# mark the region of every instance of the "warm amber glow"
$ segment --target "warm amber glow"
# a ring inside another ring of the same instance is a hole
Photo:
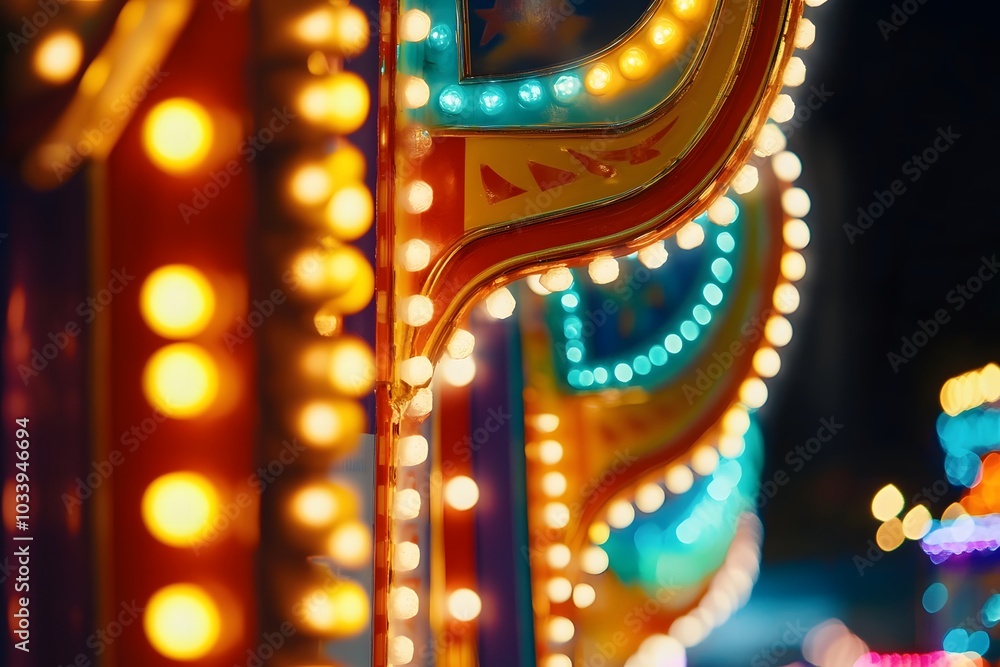
[[[980,369],[973,370],[948,380],[942,387],[940,394],[940,401],[943,411],[947,414],[953,416],[957,415],[964,411],[976,408],[986,403],[992,403],[1000,399],[1000,367],[993,362]]]
[[[328,170],[332,175],[337,183],[344,183],[363,180],[366,172],[366,159],[364,155],[356,146],[345,140],[339,140],[336,150],[325,159]]]
[[[598,63],[592,67],[586,76],[584,82],[587,91],[594,95],[601,95],[605,94],[612,77],[612,72],[610,67],[603,63]]]
[[[563,617],[556,616],[549,618],[548,629],[548,640],[554,643],[565,643],[571,640],[575,633],[575,625],[568,619]]]
[[[208,479],[199,474],[191,472],[175,472],[156,478],[146,489],[141,500],[141,513],[145,526],[155,538],[168,545],[178,547],[189,546],[195,541],[202,538],[204,533],[211,525],[218,513],[219,504],[216,489]]]
[[[363,11],[355,4],[344,3],[334,6],[334,32],[333,36],[334,44],[343,55],[350,57],[358,55],[369,45],[370,35],[369,23]]]
[[[334,342],[331,352],[330,371],[329,377],[331,385],[336,391],[352,397],[360,397],[372,390],[375,374],[375,365],[373,352],[369,346],[364,340],[354,337],[341,337]]]
[[[153,648],[163,656],[176,660],[196,660],[204,657],[210,653],[219,639],[221,628],[221,617],[217,604],[203,588],[190,584],[173,584],[160,589],[146,603],[143,624],[146,635]]]
[[[76,34],[68,31],[59,31],[46,36],[40,44],[34,54],[33,66],[36,73],[42,79],[52,83],[59,84],[67,82],[77,74],[82,63],[83,47],[81,40]]]
[[[200,415],[210,407],[218,395],[219,383],[218,371],[214,360],[202,347],[188,343],[176,343],[159,349],[151,356],[144,369],[142,377],[142,386],[146,399],[151,405],[159,407],[172,418],[191,418]]]
[[[478,617],[482,609],[482,604],[478,595],[473,591],[469,589],[458,589],[451,594],[448,599],[448,611],[456,620],[463,621],[471,621]]]
[[[361,632],[368,625],[370,613],[370,604],[367,594],[363,588],[353,581],[344,580],[333,583],[326,589],[315,589],[303,597],[302,604],[305,624],[314,632],[331,636],[350,636]]]
[[[374,216],[374,206],[371,193],[363,183],[351,183],[335,191],[326,208],[326,222],[328,227],[338,239],[345,241],[353,241],[365,234],[371,226]]]
[[[332,184],[331,177],[323,167],[317,164],[307,164],[300,167],[293,173],[289,182],[289,190],[292,197],[296,202],[305,206],[315,206],[321,204],[329,198],[332,191]]]
[[[539,459],[545,464],[552,465],[559,463],[562,459],[563,455],[563,447],[558,441],[552,440],[546,440],[539,443],[538,450]]]
[[[147,277],[142,286],[140,296],[140,310],[147,325],[156,333],[167,338],[184,338],[194,336],[202,332],[211,320],[215,306],[215,296],[211,285],[204,275],[192,266],[173,264],[159,267]]]
[[[622,75],[626,78],[632,80],[639,80],[648,74],[650,66],[648,58],[645,52],[641,48],[634,47],[626,50],[621,56],[619,61],[619,65]]]
[[[592,524],[588,530],[588,537],[592,543],[599,545],[604,543],[610,538],[610,526],[602,521],[599,521]]]
[[[699,18],[703,11],[706,3],[701,0],[672,0],[671,6],[675,14],[680,18],[687,20],[691,20]]]
[[[929,532],[932,526],[932,518],[928,509],[923,505],[918,505],[909,511],[904,517],[902,521],[902,526],[905,537],[912,540],[917,540],[922,538]]]
[[[370,105],[370,93],[363,79],[351,72],[342,71],[332,75],[325,81],[313,84],[304,89],[299,99],[299,108],[303,116],[309,121],[322,125],[336,134],[349,134],[359,129],[367,117]]]
[[[455,509],[462,511],[470,509],[475,506],[479,499],[479,490],[477,484],[470,477],[464,476],[457,476],[446,483],[444,490],[444,498],[448,505]]]
[[[402,40],[412,42],[417,42],[426,39],[431,29],[431,20],[429,16],[421,10],[415,9],[411,9],[403,14],[399,22],[399,35]]]
[[[430,92],[427,82],[420,78],[411,76],[406,78],[402,86],[402,93],[404,105],[408,108],[415,109],[425,106],[429,102]]]
[[[296,520],[307,526],[314,528],[324,527],[333,523],[342,515],[343,511],[341,500],[330,485],[315,484],[301,489],[291,498],[291,511]]]
[[[328,550],[333,559],[341,566],[353,568],[361,568],[370,561],[372,550],[372,535],[369,527],[357,521],[351,521],[336,528],[327,543]]]
[[[148,156],[160,169],[172,173],[186,173],[201,165],[210,152],[214,134],[212,118],[203,106],[193,100],[185,98],[173,98],[157,104],[146,117],[142,129],[143,146]]]
[[[888,552],[898,548],[903,542],[905,537],[902,523],[898,518],[893,517],[881,525],[877,531],[876,536],[876,542],[881,549]]]
[[[871,506],[871,510],[874,517],[880,521],[884,522],[899,515],[904,508],[905,502],[902,494],[895,485],[890,484],[885,486],[877,492],[872,501]]]
[[[665,49],[673,45],[678,41],[679,31],[675,23],[667,19],[658,19],[651,24],[649,31],[649,40],[657,49]]]
[[[336,446],[356,437],[360,432],[364,422],[364,411],[360,406],[352,401],[314,401],[305,405],[299,414],[298,421],[298,429],[304,441],[311,445],[323,448]]]

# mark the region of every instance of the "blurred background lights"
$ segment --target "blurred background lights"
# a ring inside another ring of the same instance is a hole
[[[897,517],[892,517],[881,525],[877,531],[876,536],[876,542],[881,549],[887,552],[892,551],[899,547],[904,542],[904,535],[901,521]]]
[[[361,237],[370,229],[374,216],[374,205],[371,193],[363,183],[352,183],[339,188],[333,195],[327,205],[326,212],[326,222],[328,227],[340,241],[352,241]]]
[[[175,343],[157,350],[147,362],[142,375],[142,386],[147,402],[158,407],[172,418],[193,418],[206,411],[217,397],[219,386],[219,376],[215,361],[203,347],[189,343]]]
[[[304,525],[311,527],[322,527],[334,523],[341,514],[341,501],[329,486],[316,484],[301,489],[291,498],[291,511],[293,516]]]
[[[299,413],[298,424],[299,433],[308,444],[325,448],[340,444],[346,435],[360,432],[364,420],[363,409],[351,402],[337,402],[320,400],[307,403]]]
[[[927,587],[922,596],[922,607],[929,613],[936,613],[943,609],[947,602],[948,598],[948,591],[943,583],[934,583]]]
[[[45,37],[40,43],[34,54],[33,64],[36,74],[42,79],[51,83],[59,84],[67,82],[75,76],[80,68],[83,56],[83,44],[77,35],[68,31],[57,31]]]
[[[880,521],[887,521],[892,518],[897,516],[902,512],[905,502],[902,494],[896,486],[892,484],[888,484],[878,491],[871,502],[871,510],[874,517]]]
[[[329,538],[327,545],[329,553],[338,564],[345,567],[362,568],[370,561],[372,550],[372,535],[369,527],[357,521],[351,521],[338,526]]]
[[[326,588],[315,589],[303,597],[302,602],[305,624],[312,630],[326,635],[341,636],[355,635],[367,627],[371,611],[370,604],[366,591],[358,584],[348,579],[329,583]]]
[[[213,317],[215,306],[215,295],[210,283],[200,271],[188,265],[173,264],[158,268],[149,275],[143,283],[140,295],[140,310],[147,325],[156,333],[167,338],[178,338],[195,336],[203,331]]]
[[[459,510],[468,510],[475,506],[479,498],[479,490],[477,485],[470,477],[464,476],[457,476],[446,483],[444,493],[445,501],[453,508]]]
[[[348,71],[342,71],[331,75],[324,81],[311,84],[302,91],[298,101],[298,108],[306,120],[325,127],[336,134],[349,134],[360,128],[367,118],[370,105],[370,95],[367,84],[360,76]]]
[[[210,653],[219,639],[221,628],[221,617],[218,607],[210,595],[201,587],[190,584],[175,584],[159,589],[146,603],[143,621],[145,633],[154,649],[167,658],[187,661],[201,659]]]
[[[332,180],[326,169],[317,164],[306,164],[299,167],[292,173],[289,183],[289,190],[292,197],[297,202],[305,206],[315,206],[327,200],[332,192]]]
[[[455,590],[449,595],[447,604],[449,613],[456,619],[460,621],[471,621],[478,617],[482,609],[482,604],[478,594],[467,588]]]
[[[199,474],[191,472],[175,472],[158,477],[146,489],[141,500],[141,513],[145,526],[155,538],[168,545],[179,547],[191,546],[197,540],[204,539],[204,535],[218,514],[219,502],[216,489],[208,479]]]
[[[142,129],[143,145],[149,157],[160,169],[172,173],[185,173],[201,165],[210,152],[214,134],[212,118],[203,106],[193,100],[185,98],[174,98],[158,103],[146,116]]]
[[[375,369],[374,354],[367,342],[360,338],[347,336],[336,339],[330,353],[330,367],[329,380],[333,389],[347,396],[354,397],[360,397],[372,390],[375,377]]]

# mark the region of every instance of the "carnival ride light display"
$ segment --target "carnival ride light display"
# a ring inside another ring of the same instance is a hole
[[[752,513],[762,447],[752,414],[767,400],[766,379],[776,375],[801,295],[794,284],[804,277],[809,195],[790,184],[802,170],[777,127],[794,111],[792,97],[779,89],[802,83],[805,68],[793,49],[809,47],[815,34],[799,3],[731,3],[659,2],[603,52],[538,70],[514,66],[517,34],[491,31],[520,21],[506,9],[460,11],[435,5],[390,4],[394,28],[382,36],[388,86],[382,107],[391,129],[383,138],[383,164],[396,176],[381,181],[379,229],[395,260],[378,275],[388,317],[379,329],[379,409],[395,418],[380,422],[379,502],[387,521],[376,526],[376,570],[375,663],[589,665],[597,646],[613,642],[615,664],[684,664],[685,647],[698,643],[743,602],[757,573],[759,527]],[[613,621],[654,600],[641,632],[619,642]],[[478,56],[497,47],[510,68],[501,76],[475,76]],[[470,30],[475,15],[488,21],[480,44]],[[475,354],[464,374],[449,368]],[[728,136],[726,148],[702,139]]]

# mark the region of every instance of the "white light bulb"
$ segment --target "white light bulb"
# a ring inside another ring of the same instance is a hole
[[[512,315],[516,306],[516,302],[512,293],[506,287],[502,287],[489,294],[486,298],[486,309],[489,314],[496,319],[506,319]]]
[[[668,259],[668,254],[663,241],[658,241],[643,248],[638,251],[638,260],[645,266],[650,269],[656,269],[663,265]]]
[[[414,387],[425,385],[432,378],[434,367],[430,360],[424,356],[417,356],[400,362],[399,367],[399,376],[402,381],[407,384]]]
[[[712,223],[723,226],[726,226],[735,221],[738,214],[738,210],[736,204],[729,197],[719,197],[709,205],[707,212],[708,218]]]
[[[616,259],[609,257],[598,257],[591,262],[588,267],[588,272],[592,280],[596,284],[607,284],[617,279],[619,272],[619,265]]]
[[[426,39],[429,34],[431,27],[431,19],[426,13],[417,9],[411,9],[403,14],[400,19],[399,28],[399,37],[405,41],[412,42],[418,42]]]
[[[403,542],[395,545],[394,549],[393,564],[395,570],[403,572],[413,570],[419,565],[420,559],[420,550],[417,544],[410,542]]]
[[[399,315],[403,322],[411,326],[422,326],[430,322],[433,316],[434,308],[433,303],[428,297],[421,295],[414,295],[400,299],[399,306]]]
[[[462,329],[456,329],[452,335],[446,347],[448,355],[454,359],[462,359],[467,357],[474,351],[475,339],[474,335],[467,331]]]
[[[526,279],[526,283],[531,291],[540,296],[545,296],[551,293],[550,290],[546,289],[541,283],[541,276],[537,274],[531,274]]]
[[[800,177],[802,169],[802,165],[800,159],[793,153],[789,151],[783,151],[773,156],[772,161],[772,165],[775,175],[780,179],[791,183]]]
[[[804,18],[800,18],[794,39],[794,46],[799,49],[809,49],[814,42],[816,35],[816,29],[814,24],[808,19]]]
[[[802,188],[791,188],[782,193],[781,199],[783,208],[788,215],[795,218],[801,218],[808,214],[811,208],[811,202],[807,193]]]
[[[794,102],[789,94],[778,94],[778,96],[769,111],[770,118],[779,123],[786,122],[792,118],[794,114],[795,108]]]
[[[398,618],[405,619],[413,618],[419,612],[419,598],[417,594],[413,589],[406,587],[399,587],[392,590],[390,594],[390,605],[393,615]]]
[[[573,280],[571,271],[565,267],[558,267],[550,270],[541,276],[540,281],[541,285],[552,292],[557,292],[564,291],[572,286]]]
[[[790,87],[797,87],[804,83],[806,75],[806,68],[802,59],[796,56],[790,59],[783,74],[783,85]]]
[[[393,638],[389,642],[389,662],[394,665],[404,665],[410,663],[413,657],[414,651],[414,644],[410,638],[403,636],[398,636]]]
[[[399,248],[397,257],[404,269],[409,272],[414,272],[419,271],[427,267],[429,263],[431,254],[429,245],[425,242],[419,239],[412,239],[402,244]]]
[[[402,436],[397,442],[398,458],[398,465],[403,466],[413,466],[422,464],[426,460],[428,453],[428,443],[425,437],[420,435]]]
[[[406,412],[407,416],[414,418],[422,418],[429,414],[433,408],[433,391],[429,388],[420,388],[407,405]]]
[[[676,234],[676,244],[682,249],[687,250],[695,248],[699,246],[703,243],[705,236],[704,231],[700,224],[694,221],[690,221],[681,227]]]
[[[421,499],[419,493],[413,489],[404,489],[396,492],[393,501],[393,506],[394,518],[398,520],[408,520],[416,518],[419,515],[421,506]]]
[[[732,188],[736,193],[741,195],[746,194],[754,190],[758,184],[759,180],[759,174],[757,168],[752,165],[744,165],[736,175],[731,184]]]

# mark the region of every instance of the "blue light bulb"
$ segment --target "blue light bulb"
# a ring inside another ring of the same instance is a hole
[[[467,100],[464,92],[458,85],[450,85],[440,92],[439,103],[443,112],[450,115],[456,115],[461,113],[466,108]]]
[[[582,82],[578,76],[569,74],[571,75],[563,75],[558,77],[553,85],[553,94],[557,102],[566,104],[572,102],[580,93],[582,89]]]
[[[518,100],[522,107],[529,109],[537,108],[543,103],[544,93],[541,83],[535,80],[531,80],[522,84],[518,91]]]
[[[442,24],[436,26],[431,29],[426,40],[429,47],[435,50],[441,51],[445,50],[454,43],[451,29],[447,26]]]
[[[494,116],[500,114],[503,110],[506,104],[507,98],[506,94],[500,86],[491,85],[484,88],[480,94],[479,99],[479,107],[482,112],[489,116]]]

